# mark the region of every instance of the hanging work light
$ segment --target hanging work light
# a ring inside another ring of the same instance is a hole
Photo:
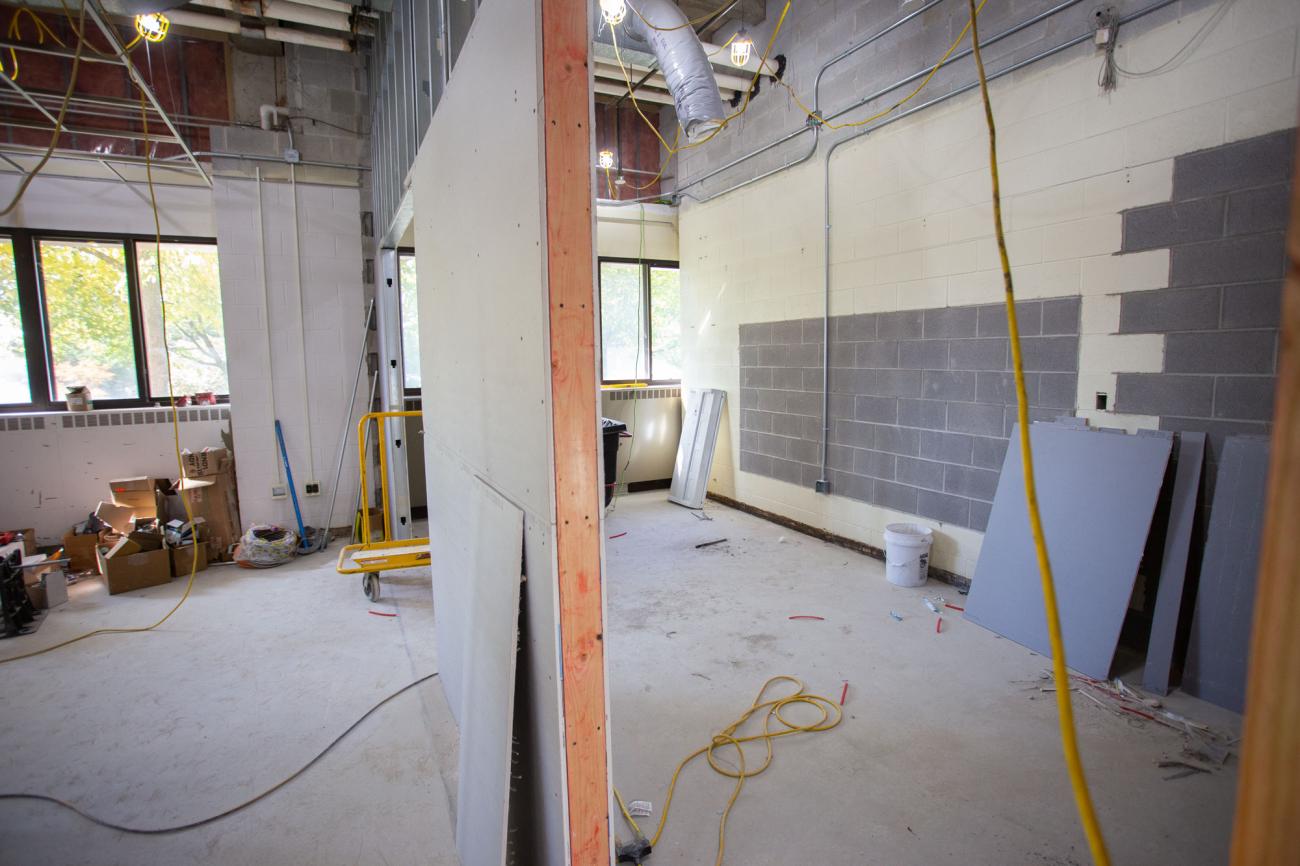
[[[167,34],[169,26],[169,19],[161,13],[154,12],[135,15],[134,22],[135,28],[140,37],[148,42],[157,43],[163,41]]]
[[[749,61],[753,47],[753,42],[747,31],[742,29],[736,33],[731,43],[730,59],[734,66],[743,68]]]
[[[600,6],[603,18],[611,26],[615,26],[622,22],[626,14],[627,9],[625,0],[600,0]]]
[[[614,166],[614,155],[612,151],[608,150],[601,150],[598,154],[598,166],[603,170],[611,170]]]

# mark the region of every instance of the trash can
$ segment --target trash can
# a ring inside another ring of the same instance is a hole
[[[612,502],[617,478],[617,462],[620,437],[627,429],[626,424],[616,420],[602,417],[604,476],[605,481],[604,502],[607,507]]]
[[[886,576],[890,583],[905,587],[917,587],[925,584],[928,576],[928,561],[932,540],[932,530],[921,525],[906,523],[888,524],[884,531],[886,562]]]

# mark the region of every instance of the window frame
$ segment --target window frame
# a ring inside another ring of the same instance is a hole
[[[138,397],[121,399],[94,399],[95,409],[144,408],[170,405],[170,395],[155,396],[151,391],[136,248],[136,243],[155,243],[160,238],[142,234],[34,229],[0,226],[0,238],[9,240],[12,245],[31,401],[24,403],[0,404],[0,414],[66,412],[66,401],[54,399],[53,360],[48,313],[45,303],[39,245],[41,241],[55,241],[116,244],[122,248],[128,298],[128,311],[131,328]],[[163,234],[160,242],[217,246],[215,238]],[[216,395],[218,403],[229,404],[227,393]]]
[[[399,247],[395,249],[397,264],[395,275],[398,282],[396,295],[398,306],[398,340],[402,352],[403,374],[403,394],[405,400],[419,400],[422,395],[422,388],[408,388],[405,382],[407,357],[402,325],[402,314],[401,261],[404,256],[416,260],[416,250],[412,247]],[[417,292],[418,290],[418,259],[417,261]]]
[[[651,386],[669,386],[682,384],[680,378],[659,379],[654,376],[654,364],[651,301],[651,270],[656,268],[677,270],[680,274],[680,261],[630,257],[598,256],[596,273],[597,281],[597,297],[602,303],[598,304],[599,315],[597,332],[601,347],[601,387],[640,385]],[[603,343],[603,315],[602,266],[606,262],[618,264],[635,264],[641,267],[641,300],[640,307],[644,338],[642,349],[647,360],[648,377],[644,379],[605,379]]]

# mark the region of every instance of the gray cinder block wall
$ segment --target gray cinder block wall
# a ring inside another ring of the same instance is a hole
[[[984,531],[1016,411],[1004,308],[997,304],[833,317],[831,322],[830,417],[828,463],[832,492],[880,506]],[[740,325],[740,469],[809,487],[821,476],[822,321],[810,320]],[[1038,420],[1074,413],[1078,363],[1079,297],[1020,302],[1018,306],[1031,418]]]
[[[1121,373],[1117,379],[1116,410],[1127,413],[1159,416],[1162,430],[1199,430],[1210,434],[1203,502],[1208,502],[1224,437],[1233,434],[1267,434],[1273,412],[1281,293],[1296,132],[1294,128],[1176,157],[1171,202],[1124,211],[1122,253],[1168,248],[1170,252],[1169,288],[1121,295],[1120,332],[1165,334],[1164,363],[1160,373]]]

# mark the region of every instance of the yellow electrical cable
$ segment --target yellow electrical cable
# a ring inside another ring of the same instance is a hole
[[[794,734],[823,732],[836,727],[842,719],[842,711],[839,705],[829,698],[805,692],[805,685],[795,677],[780,675],[771,678],[765,682],[751,706],[727,727],[712,737],[710,743],[691,753],[678,764],[672,775],[656,831],[649,841],[652,848],[658,845],[665,828],[675,789],[684,768],[697,757],[704,755],[710,767],[718,774],[737,781],[720,819],[715,866],[721,866],[725,855],[726,827],[729,816],[739,797],[746,780],[762,773],[771,765],[773,757],[773,740]],[[783,715],[786,709],[797,704],[811,706],[820,712],[821,718],[809,724],[795,724]],[[748,742],[763,741],[766,751],[763,762],[752,771],[748,768],[743,747]],[[744,724],[762,710],[766,710],[762,732],[741,736],[736,734]],[[766,691],[777,681],[786,681],[795,685],[797,691],[782,697],[764,700]],[[738,764],[734,769],[720,764],[715,752],[722,747],[734,748]],[[625,806],[620,793],[615,789],[614,793],[625,818],[639,837],[646,838]],[[774,721],[783,727],[773,731]]]
[[[179,478],[183,479],[185,475],[179,439],[179,421],[173,386],[169,347],[167,342],[166,303],[163,288],[161,260],[161,224],[152,176],[152,163],[144,91],[141,87],[140,92],[146,174],[155,227],[155,263],[159,288],[164,356],[166,360],[175,454]],[[100,628],[35,651],[0,659],[1,664],[41,655],[97,635],[141,633],[153,630],[165,623],[188,599],[194,586],[197,572],[197,548],[198,542],[196,537],[194,544],[196,549],[191,557],[191,569],[186,587],[180,599],[163,617],[151,625],[143,627],[117,628]],[[187,497],[182,493],[181,498],[187,523],[193,523],[193,513]],[[56,128],[56,140],[60,130]]]
[[[1094,863],[1098,866],[1109,866],[1110,861],[1100,825],[1093,805],[1080,755],[1073,716],[1068,671],[1052,571],[1037,501],[1023,365],[1015,303],[1013,282],[1002,221],[995,124],[979,42],[976,0],[967,0],[970,11],[969,27],[988,133],[994,227],[1005,290],[1004,295],[1017,398],[1017,413],[1027,509],[1041,580],[1043,599],[1051,649],[1058,716],[1064,756],[1079,817]]]

